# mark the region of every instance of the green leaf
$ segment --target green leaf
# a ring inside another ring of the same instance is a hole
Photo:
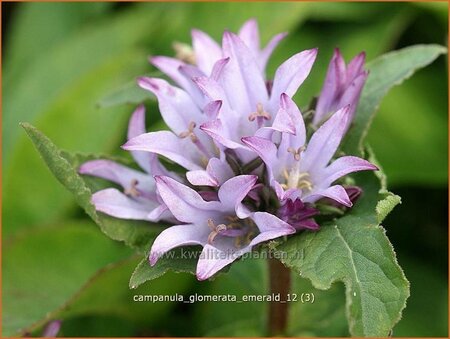
[[[367,64],[367,68],[370,73],[367,81],[362,93],[359,105],[356,112],[352,127],[347,134],[343,146],[344,151],[349,154],[361,154],[362,150],[363,140],[367,134],[374,115],[382,99],[393,86],[401,84],[405,80],[414,74],[415,71],[426,66],[432,62],[440,55],[446,53],[447,49],[438,45],[416,45],[382,55],[382,56]]]
[[[113,262],[130,255],[130,250],[106,238],[89,222],[76,222],[72,221],[38,230],[27,232],[4,244],[3,251],[2,314],[2,335],[7,336],[16,336],[51,319],[52,312],[62,307],[97,270]]]
[[[292,274],[292,293],[296,294],[297,298],[295,302],[291,302],[289,312],[289,317],[287,333],[288,337],[348,337],[349,335],[345,314],[345,296],[343,286],[336,284],[332,285],[329,290],[320,290],[315,288],[308,279],[303,278],[297,274]],[[302,302],[301,297],[303,293],[313,295],[314,302]]]
[[[123,241],[128,245],[144,253],[150,242],[159,232],[161,227],[144,222],[125,220],[110,217],[101,213],[97,213],[90,201],[92,193],[90,189],[81,176],[77,173],[77,169],[80,163],[84,161],[83,157],[79,155],[69,156],[69,153],[63,153],[44,135],[35,128],[29,124],[23,123],[23,127],[50,170],[60,183],[74,195],[76,201],[95,222],[99,225],[101,230],[108,236],[114,240]],[[86,157],[85,160],[93,158],[91,157]]]
[[[143,89],[138,86],[135,80],[131,81],[110,93],[106,95],[98,101],[98,106],[102,108],[112,107],[121,105],[132,104],[136,105],[141,103],[149,99],[156,100],[155,96],[148,91]],[[144,75],[151,77],[162,77],[162,73],[154,72],[154,73]]]
[[[365,193],[347,216],[324,224],[319,232],[305,232],[289,239],[277,248],[282,262],[306,278],[310,279],[314,287],[320,289],[329,289],[335,281],[342,281],[346,287],[347,311],[350,333],[355,336],[387,336],[395,324],[399,321],[409,295],[409,284],[397,262],[396,256],[383,228],[378,222],[400,201],[382,187],[373,173],[363,173],[355,176],[357,184],[363,187]]]
[[[170,270],[177,273],[180,272],[186,272],[195,274],[198,259],[200,252],[197,247],[182,247],[170,251],[160,258],[154,266],[150,266],[147,256],[140,262],[134,271],[130,279],[129,285],[131,289],[134,289],[147,281],[153,280],[160,277]]]

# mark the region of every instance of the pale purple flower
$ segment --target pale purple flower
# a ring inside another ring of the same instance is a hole
[[[206,280],[260,243],[303,230],[316,230],[320,227],[313,218],[320,212],[313,203],[328,201],[349,207],[361,192],[358,188],[347,189],[334,182],[351,172],[378,169],[366,160],[351,156],[345,156],[331,161],[349,124],[367,74],[363,69],[364,55],[359,55],[346,66],[338,51],[335,52],[318,105],[315,118],[320,122],[337,108],[341,108],[317,129],[307,144],[305,124],[300,111],[291,99],[309,74],[316,57],[317,49],[303,51],[286,60],[276,71],[273,80],[266,78],[266,65],[271,53],[285,34],[276,35],[265,48],[260,48],[258,27],[255,20],[248,20],[237,34],[225,31],[221,45],[199,30],[192,30],[192,47],[177,45],[179,59],[160,56],[152,57],[149,61],[168,76],[175,84],[159,78],[142,77],[138,79],[138,85],[156,95],[162,117],[170,130],[145,133],[144,108],[139,106],[130,121],[127,142],[121,147],[129,151],[143,170],[141,172],[107,160],[90,161],[81,166],[80,173],[97,176],[115,182],[123,187],[124,192],[111,188],[97,192],[91,197],[96,209],[115,217],[153,221],[163,219],[174,224],[159,234],[150,250],[149,261],[152,266],[169,251],[177,247],[199,244],[203,249],[197,264],[196,275],[199,280]],[[158,156],[163,156],[186,169],[186,178],[167,171],[158,161]],[[266,205],[274,191],[279,201],[279,207]],[[196,189],[185,185],[185,178],[192,186],[202,186]],[[267,180],[260,175],[267,172]]]
[[[157,221],[161,219],[172,220],[173,218],[157,194],[155,181],[152,175],[166,175],[175,176],[167,171],[160,163],[156,155],[150,153],[137,151],[130,154],[143,170],[143,172],[130,168],[110,160],[95,160],[89,161],[81,165],[79,169],[79,173],[102,178],[111,181],[123,187],[123,193],[115,188],[109,188],[95,192],[92,196],[91,201],[94,205],[96,210],[115,217],[125,219],[129,219]],[[128,128],[128,139],[132,138],[138,135],[145,133],[145,108],[141,104],[131,116]]]
[[[152,246],[149,258],[151,265],[155,265],[159,258],[173,248],[190,245],[201,245],[203,249],[197,265],[196,274],[199,281],[207,279],[244,254],[249,252],[257,244],[279,237],[295,233],[295,228],[271,214],[264,212],[251,212],[242,202],[257,181],[257,176],[249,175],[241,175],[228,180],[219,187],[217,201],[206,201],[194,190],[168,177],[156,176],[157,187],[162,199],[172,213],[182,224],[170,227],[159,234]]]
[[[46,326],[42,334],[42,337],[51,338],[53,338],[57,336],[60,330],[62,322],[59,320],[52,320],[54,321],[50,321]]]
[[[313,120],[313,124],[318,126],[326,120],[331,114],[348,105],[350,106],[349,113],[349,117],[346,128],[348,128],[353,119],[354,113],[357,107],[360,95],[368,75],[368,71],[364,70],[365,53],[363,52],[354,57],[347,66],[338,48],[334,50],[334,54],[330,62],[324,84],[317,103]]]
[[[377,167],[365,160],[354,156],[344,156],[330,162],[338,147],[344,134],[350,114],[349,106],[341,109],[332,115],[312,136],[307,146],[305,127],[301,113],[293,101],[286,95],[282,95],[282,103],[281,108],[284,112],[286,130],[273,131],[272,138],[257,136],[243,138],[243,142],[256,151],[266,165],[270,185],[274,188],[280,201],[299,198],[304,202],[313,203],[324,197],[330,198],[347,207],[353,206],[347,193],[341,185],[332,185],[336,180],[350,173],[365,170],[377,170]],[[278,133],[282,133],[279,139]]]
[[[193,31],[193,42],[197,66],[189,65],[180,60],[164,57],[152,57],[151,62],[158,67],[176,82],[179,87],[174,86],[161,79],[144,77],[139,79],[139,85],[157,95],[161,116],[172,131],[161,131],[144,134],[130,140],[122,147],[127,150],[152,152],[163,156],[188,169],[187,178],[192,184],[218,186],[232,176],[231,168],[225,161],[224,149],[232,149],[242,163],[247,163],[256,157],[255,153],[240,141],[242,137],[254,135],[259,128],[272,126],[279,109],[281,93],[294,94],[309,74],[317,53],[316,49],[300,52],[283,63],[276,71],[272,86],[267,87],[264,68],[274,47],[284,35],[279,35],[272,39],[265,49],[260,51],[258,38],[259,34],[255,21],[248,21],[241,30],[239,36],[227,31],[223,34],[222,48],[205,34],[199,31]]]

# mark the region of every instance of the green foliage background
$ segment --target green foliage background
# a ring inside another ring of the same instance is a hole
[[[23,121],[30,122],[50,137],[56,145],[67,150],[123,155],[118,146],[124,141],[127,120],[135,105],[119,104],[117,90],[132,83],[134,77],[155,71],[146,61],[149,54],[173,54],[170,44],[174,41],[190,42],[189,32],[192,27],[200,28],[219,40],[224,27],[235,31],[250,17],[258,18],[263,42],[267,42],[270,36],[281,31],[290,31],[289,36],[276,51],[269,65],[269,75],[286,58],[302,49],[319,47],[319,56],[311,74],[295,98],[302,107],[319,91],[334,47],[340,47],[347,60],[362,50],[366,51],[368,61],[387,51],[418,43],[435,43],[446,45],[448,14],[446,3],[154,3],[131,4],[97,3],[29,3],[14,5],[2,3],[6,24],[3,31],[2,170],[3,221],[2,226],[2,317],[3,336],[40,333],[44,324],[51,319],[63,319],[62,336],[143,336],[260,335],[257,329],[264,325],[264,304],[157,304],[132,302],[133,294],[261,293],[261,282],[267,279],[263,262],[242,261],[232,267],[229,273],[211,282],[197,283],[191,275],[170,273],[135,290],[128,290],[128,280],[139,260],[130,249],[103,236],[96,225],[77,206],[73,198],[53,177],[19,125]],[[394,336],[448,336],[447,269],[448,98],[447,59],[441,56],[437,61],[391,91],[384,100],[370,130],[368,139],[388,177],[389,189],[402,196],[403,202],[383,223],[397,253],[398,259],[411,283],[411,295],[402,320],[394,329]],[[327,291],[317,291],[304,279],[296,278],[295,291],[315,292],[317,300],[314,305],[292,305],[290,332],[293,336],[324,336],[349,335],[344,314],[343,286],[337,285]],[[148,101],[148,129],[159,129],[162,125],[155,103]],[[133,94],[140,98],[143,93],[138,91]]]

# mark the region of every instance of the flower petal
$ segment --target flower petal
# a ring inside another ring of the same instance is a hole
[[[205,186],[218,187],[219,185],[217,179],[212,176],[205,170],[196,170],[194,171],[189,171],[186,173],[186,177],[189,182],[193,185],[198,186]]]
[[[347,192],[342,186],[338,185],[334,185],[325,189],[314,190],[311,194],[301,199],[305,202],[309,202],[312,203],[324,197],[330,198],[347,207],[351,207],[352,203],[348,196]]]
[[[363,72],[353,80],[353,82],[348,86],[340,99],[337,109],[343,107],[350,104],[350,116],[347,123],[346,130],[350,127],[351,122],[353,121],[354,114],[358,104],[360,96],[368,75],[368,72]]]
[[[215,63],[213,68],[211,74],[210,78],[216,81],[218,81],[218,80],[222,74],[227,63],[229,62],[230,58],[228,57],[226,58],[220,59]]]
[[[220,203],[216,201],[204,201],[198,193],[192,189],[168,177],[162,176],[155,176],[157,189],[162,199],[172,213],[179,221],[189,223],[206,223],[207,220],[214,217],[214,210],[220,211]]]
[[[228,180],[220,186],[218,193],[219,199],[222,205],[222,210],[225,212],[230,212],[232,211],[237,213],[242,211],[242,207],[240,206],[243,200],[256,183],[258,177],[254,175],[239,175]],[[237,216],[241,217],[240,215]]]
[[[239,31],[238,36],[254,54],[256,57],[259,52],[260,46],[259,41],[260,43],[258,24],[255,19],[251,19],[246,21],[243,25]]]
[[[226,181],[234,176],[234,174],[231,168],[228,163],[217,158],[211,158],[209,161],[205,172],[205,170],[190,171],[186,173],[186,177],[191,184],[201,186],[208,186],[217,187]]]
[[[204,120],[202,113],[189,95],[184,91],[176,87],[172,86],[165,80],[154,78],[143,77],[138,79],[138,84],[143,88],[150,91],[156,95],[158,99],[159,108],[162,116],[166,124],[177,134],[179,134],[187,130],[191,122],[200,123]]]
[[[154,180],[151,176],[127,167],[110,160],[93,160],[85,163],[80,166],[79,171],[80,174],[88,175],[102,178],[111,181],[120,185],[126,190],[135,188],[147,198],[154,198],[155,194],[155,184]]]
[[[277,149],[274,143],[267,139],[255,136],[251,137],[246,137],[242,138],[242,142],[246,145],[251,149],[256,152],[266,165],[268,172],[269,176],[269,180],[272,180],[273,176],[276,175],[279,163],[277,157]]]
[[[232,238],[228,237],[221,237],[220,239],[216,238],[214,245],[207,244],[205,245],[201,254],[197,265],[196,276],[199,281],[206,280],[247,252],[251,251],[251,246],[246,246],[238,250],[234,245]]]
[[[192,43],[195,54],[196,62],[199,69],[203,71],[206,75],[210,75],[213,67],[216,61],[222,57],[222,51],[218,43],[213,40],[210,36],[203,32],[194,28],[191,32],[192,38]]]
[[[224,183],[226,181],[234,176],[234,175],[233,171],[228,163],[217,158],[211,158],[207,166],[207,170],[210,175],[214,178],[216,179],[219,184],[220,185]]]
[[[360,74],[365,72],[364,70],[365,56],[366,58],[365,52],[361,52],[352,59],[349,63],[347,67],[347,78],[351,80],[352,79],[356,78]]]
[[[377,167],[366,160],[353,156],[345,156],[341,157],[334,161],[325,169],[320,185],[328,186],[336,180],[350,173],[366,170],[378,170],[378,167]]]
[[[162,220],[168,221],[169,222],[174,223],[178,222],[176,220],[168,208],[164,203],[161,203],[161,204],[152,210],[147,216],[148,220],[155,222]]]
[[[289,96],[283,93],[280,100],[280,109],[274,121],[272,128],[281,132],[285,132],[294,135],[289,137],[290,141],[290,147],[294,147],[296,149],[304,145],[306,140],[306,130],[303,118],[301,113],[297,106]]]
[[[203,109],[203,111],[210,120],[215,120],[218,116],[222,106],[222,101],[220,100],[216,100],[214,101],[210,101]]]
[[[149,200],[136,200],[131,198],[114,188],[110,188],[93,193],[91,201],[95,206],[96,210],[117,218],[136,220],[149,220],[148,215],[152,210],[158,206],[158,204]]]
[[[145,105],[139,105],[132,115],[129,122],[127,138],[128,140],[145,133],[146,132],[145,121]],[[131,154],[134,159],[139,166],[145,171],[150,174],[152,173],[151,168],[151,163],[159,160],[155,159],[154,160],[155,156],[147,152],[137,151],[132,151]]]
[[[159,131],[157,132],[152,132],[141,135],[130,140],[121,147],[126,150],[127,150],[152,152],[164,156],[189,170],[193,170],[202,169],[202,155],[189,138],[185,138],[183,139],[168,131]]]
[[[188,84],[188,80],[185,76],[181,74],[179,70],[180,66],[186,65],[186,63],[178,59],[164,56],[154,56],[149,59],[150,63],[157,67],[160,71],[164,73],[180,86],[186,90],[189,86]]]
[[[339,86],[342,86],[343,79],[345,76],[345,64],[340,54],[338,49],[336,49],[332,58],[329,65],[324,83],[320,94],[317,102],[313,120],[313,124],[317,126],[327,118],[328,114],[332,112],[332,107],[339,90]]]
[[[42,334],[42,337],[47,338],[56,338],[59,332],[61,327],[62,321],[58,320],[52,320],[54,321],[50,321],[46,326]]]
[[[212,245],[210,244],[206,244],[199,259],[197,267],[197,280],[204,280],[209,278],[226,266],[241,256],[251,251],[252,247],[262,242],[286,235],[295,233],[296,230],[291,226],[278,218],[266,212],[255,212],[252,218],[256,222],[261,233],[252,240],[247,246],[237,249],[232,238],[226,237],[217,237]]]
[[[133,113],[130,119],[128,127],[127,139],[130,139],[135,137],[146,132],[145,121],[145,106],[143,105],[139,105]]]
[[[256,107],[258,103],[265,104],[268,99],[268,95],[264,79],[257,63],[252,53],[249,49],[238,36],[230,32],[226,31],[223,36],[223,52],[225,57],[231,57],[220,77],[219,81],[224,88],[232,108],[239,112],[242,115],[250,114]]]
[[[283,63],[276,71],[272,88],[269,107],[273,110],[277,106],[279,98],[282,93],[286,93],[289,97],[293,97],[299,87],[309,75],[317,54],[317,49],[311,49],[299,53],[293,56]]]
[[[159,258],[172,249],[177,247],[191,245],[205,245],[207,242],[208,235],[210,231],[207,227],[200,227],[196,225],[189,224],[187,225],[176,225],[168,228],[161,232],[155,240],[150,251],[149,259],[151,266],[155,265]]]
[[[255,212],[252,217],[257,226],[261,233],[261,234],[252,241],[252,245],[255,245],[260,242],[273,239],[282,236],[295,233],[297,231],[293,227],[284,221],[277,217],[269,213],[265,212]]]
[[[230,135],[230,130],[223,125],[221,119],[217,119],[203,123],[199,128],[206,133],[212,138],[224,146],[231,149],[243,149],[248,151],[245,146],[237,142],[233,141],[233,136]]]
[[[284,33],[280,33],[274,36],[260,53],[258,60],[258,64],[259,64],[261,70],[265,70],[267,63],[270,58],[270,57],[274,50],[280,42],[282,40],[286,37],[287,33],[286,32]]]
[[[312,173],[317,170],[326,166],[336,151],[343,137],[349,116],[349,107],[346,106],[334,114],[313,134],[303,155],[303,159],[301,166],[302,171]]]
[[[351,105],[351,117],[356,108],[362,88],[364,84],[368,74],[363,68],[365,59],[365,54],[361,53],[352,60],[347,67],[339,49],[335,49],[333,56],[330,62],[324,84],[317,103],[313,120],[313,124],[317,126],[321,124],[333,112],[347,105]],[[351,123],[352,118],[349,118],[348,125]]]

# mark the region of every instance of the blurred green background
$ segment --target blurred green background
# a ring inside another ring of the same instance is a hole
[[[224,28],[236,31],[246,19],[258,18],[263,43],[279,31],[289,31],[289,36],[274,53],[269,65],[269,76],[281,62],[300,50],[319,46],[319,55],[311,74],[295,98],[302,107],[319,91],[334,47],[340,47],[347,61],[364,49],[368,61],[385,52],[414,44],[425,43],[447,44],[448,11],[446,3],[73,3],[2,3],[3,97],[2,104],[2,216],[2,318],[3,336],[40,334],[45,323],[52,319],[64,319],[60,336],[232,336],[261,335],[266,304],[222,304],[132,303],[133,294],[260,293],[267,278],[264,263],[246,260],[234,265],[228,274],[212,282],[198,283],[192,275],[172,273],[132,291],[128,290],[128,280],[139,259],[127,248],[106,238],[75,204],[73,198],[53,177],[17,123],[24,121],[34,124],[62,148],[73,151],[123,154],[119,147],[125,138],[127,120],[135,105],[125,104],[115,91],[131,85],[137,76],[154,71],[147,61],[147,56],[153,54],[173,55],[172,41],[190,42],[190,28],[201,28],[218,40]],[[388,236],[396,249],[399,261],[411,283],[411,295],[402,319],[394,329],[393,336],[448,336],[448,218],[448,80],[447,57],[440,57],[437,61],[391,91],[384,100],[373,123],[368,139],[387,175],[390,190],[402,196],[403,201],[385,221]],[[316,304],[292,306],[289,334],[293,336],[348,336],[344,313],[344,295],[342,285],[337,285],[328,291],[316,291],[304,280],[297,278],[294,290],[316,292]],[[158,129],[161,123],[156,104],[149,97],[147,121],[149,129]]]

